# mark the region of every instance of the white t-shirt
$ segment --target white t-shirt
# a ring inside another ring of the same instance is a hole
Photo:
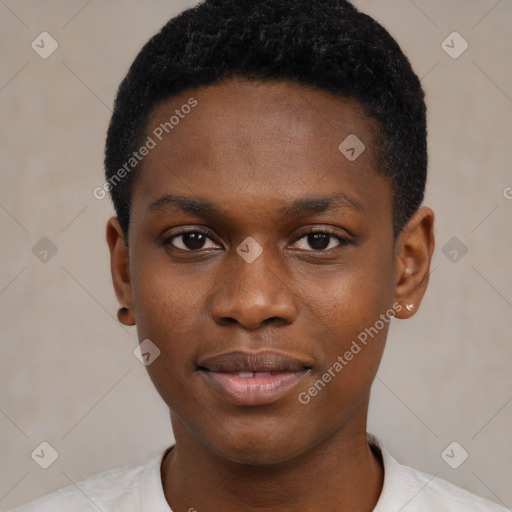
[[[142,464],[128,465],[93,476],[77,484],[57,491],[14,510],[11,512],[99,512],[172,512],[164,496],[160,470],[163,454]],[[446,481],[421,472],[399,463],[375,436],[368,434],[368,441],[381,452],[384,466],[384,482],[382,491],[374,512],[510,512],[506,508],[464,490]]]

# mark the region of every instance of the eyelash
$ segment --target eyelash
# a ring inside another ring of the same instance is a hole
[[[317,252],[315,253],[327,252],[352,244],[351,240],[325,228],[317,228],[319,229],[314,229],[303,234],[294,241],[295,243],[311,234],[318,234],[316,233],[324,234],[336,239],[340,243],[339,247],[328,249],[324,249],[316,250],[312,249],[308,252]],[[178,251],[193,253],[202,251],[202,249],[193,250],[193,249],[184,250],[173,246],[172,241],[180,236],[191,234],[199,234],[204,235],[216,243],[215,237],[213,233],[206,229],[196,229],[184,230],[174,234],[171,236],[163,240],[162,244],[165,246],[169,246]]]

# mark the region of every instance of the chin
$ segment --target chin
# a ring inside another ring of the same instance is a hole
[[[225,431],[221,439],[217,438],[214,439],[210,438],[207,443],[212,451],[219,456],[236,464],[257,466],[272,465],[286,462],[300,455],[307,450],[307,441],[299,438],[291,433],[278,432],[270,433],[266,429],[262,431],[250,430],[245,430],[238,432],[233,432]]]
[[[298,455],[295,448],[288,448],[281,446],[270,446],[267,442],[260,445],[250,445],[217,447],[217,453],[229,461],[240,465],[253,466],[264,466],[273,465],[289,461]]]

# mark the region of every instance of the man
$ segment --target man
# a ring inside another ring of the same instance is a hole
[[[390,321],[414,315],[426,290],[434,242],[432,209],[422,205],[427,171],[426,112],[422,87],[403,52],[385,29],[344,0],[275,0],[247,1],[209,0],[171,20],[140,52],[119,89],[106,143],[106,188],[110,191],[117,213],[107,224],[113,281],[121,307],[118,318],[124,325],[136,325],[149,375],[169,409],[176,443],[161,456],[141,465],[127,466],[99,475],[23,507],[19,511],[255,511],[499,511],[505,509],[438,479],[399,464],[366,426],[370,389],[381,359]]]

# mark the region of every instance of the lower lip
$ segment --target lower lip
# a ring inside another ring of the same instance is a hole
[[[236,374],[223,372],[205,371],[200,371],[212,385],[223,393],[228,399],[232,403],[236,405],[251,406],[261,405],[273,403],[285,395],[307,374],[307,370],[299,371],[288,371],[273,375],[258,377],[240,377]]]

